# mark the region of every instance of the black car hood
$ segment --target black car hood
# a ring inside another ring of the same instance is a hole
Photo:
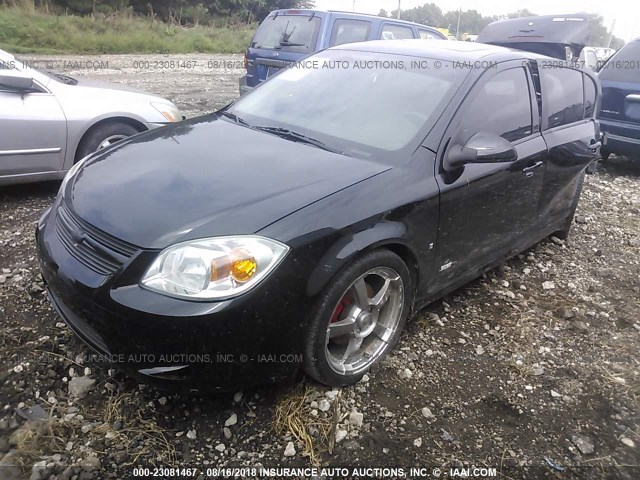
[[[476,42],[490,44],[523,50],[560,59],[567,60],[565,47],[570,47],[574,59],[578,57],[582,49],[589,43],[590,31],[588,17],[583,14],[576,15],[551,15],[523,17],[493,22],[486,26],[478,35]]]
[[[387,165],[337,154],[241,126],[214,115],[179,123],[133,137],[87,161],[65,190],[65,200],[76,214],[92,225],[120,239],[144,248],[163,248],[176,242],[205,237],[235,234],[251,234],[295,211],[351,185],[389,169]]]

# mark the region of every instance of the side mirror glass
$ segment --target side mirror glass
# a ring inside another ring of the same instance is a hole
[[[494,134],[480,132],[472,136],[464,146],[460,145],[455,145],[449,149],[445,162],[446,169],[455,169],[469,163],[498,163],[511,162],[517,160],[517,153],[514,146],[507,140]]]
[[[22,91],[28,91],[33,90],[34,86],[33,79],[34,78],[21,76],[11,75],[0,75],[0,86],[6,88],[13,90]]]

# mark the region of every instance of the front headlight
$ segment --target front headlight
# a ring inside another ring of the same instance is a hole
[[[59,190],[59,194],[63,194],[66,187],[70,179],[74,177],[78,171],[86,161],[88,159],[93,155],[89,154],[74,164],[71,169],[68,170],[62,182]]]
[[[228,236],[190,241],[172,246],[162,251],[148,270],[141,282],[141,286],[166,295],[195,300],[220,300],[240,295],[259,284],[282,260],[290,248],[277,241],[257,236]]]
[[[170,122],[177,122],[183,119],[178,108],[173,103],[168,103],[152,102],[151,105],[159,112]]]

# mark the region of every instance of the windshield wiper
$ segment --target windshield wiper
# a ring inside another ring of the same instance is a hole
[[[312,138],[300,133],[285,128],[264,126],[254,126],[252,128],[279,136],[286,139],[297,142],[308,144],[327,151],[338,154],[344,154],[344,152],[330,147],[319,140]]]
[[[296,47],[307,46],[304,44],[286,41],[280,41],[279,44],[282,47]]]
[[[240,117],[236,114],[226,110],[221,113],[221,115],[231,119],[237,123],[246,126],[251,127],[251,126],[247,121]]]

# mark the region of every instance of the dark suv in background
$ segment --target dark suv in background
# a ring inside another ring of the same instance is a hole
[[[605,144],[601,150],[602,159],[606,160],[611,154],[619,154],[640,157],[640,37],[628,44],[609,59],[603,66],[599,73],[603,93],[600,117],[601,128],[605,134]]]
[[[434,28],[422,25],[379,16],[333,11],[303,10],[277,10],[270,13],[257,30],[245,55],[245,66],[248,74],[240,79],[240,95],[246,93],[283,68],[323,49],[343,44],[374,40],[415,39],[441,39],[448,40],[446,36]]]

